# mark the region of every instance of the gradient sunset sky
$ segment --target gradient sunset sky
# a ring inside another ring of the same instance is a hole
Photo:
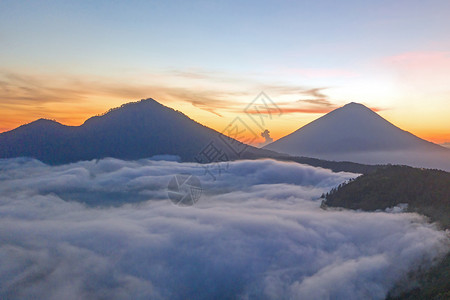
[[[165,105],[181,111],[202,124],[221,131],[236,117],[248,118],[243,111],[262,90],[284,111],[281,116],[274,116],[267,125],[274,139],[280,138],[328,112],[349,102],[359,102],[371,107],[392,123],[423,138],[439,143],[450,142],[450,1],[232,1],[2,1],[0,5],[0,133],[40,118],[50,118],[67,125],[80,125],[89,117],[125,103],[146,98],[153,98]]]

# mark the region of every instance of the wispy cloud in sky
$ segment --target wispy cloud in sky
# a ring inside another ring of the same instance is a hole
[[[123,81],[119,78],[113,77],[89,76],[76,76],[68,74],[26,74],[8,71],[2,71],[0,75],[0,103],[2,119],[2,127],[10,129],[39,118],[51,118],[70,125],[79,124],[92,115],[100,113],[108,109],[126,102],[147,98],[153,98],[164,104],[175,107],[181,103],[189,103],[194,108],[201,109],[222,118],[225,113],[229,115],[242,114],[246,105],[253,100],[260,91],[265,91],[271,95],[285,113],[299,112],[308,113],[327,112],[337,105],[331,104],[330,100],[320,99],[327,96],[322,92],[325,88],[321,87],[313,88],[299,85],[269,84],[255,79],[217,72],[197,71],[180,72],[172,71],[165,73],[146,74],[145,78],[134,81]],[[305,108],[303,104],[299,104],[295,101],[301,96],[318,98],[313,100],[305,99],[305,103],[315,103],[315,108]],[[279,96],[291,101],[278,100]],[[178,77],[183,77],[183,81],[179,82]],[[184,111],[189,115],[191,111]]]
[[[321,68],[285,68],[280,70],[283,73],[289,74],[291,76],[297,76],[307,78],[317,79],[346,78],[351,78],[359,76],[358,72],[347,69],[341,68],[343,69]]]

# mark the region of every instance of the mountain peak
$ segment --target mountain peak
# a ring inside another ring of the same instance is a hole
[[[329,119],[330,121],[334,120],[335,124],[340,126],[344,126],[344,124],[347,124],[347,127],[352,128],[355,126],[359,127],[361,125],[369,122],[380,123],[389,123],[379,115],[375,111],[368,107],[360,103],[350,102],[341,107],[334,110],[318,119],[318,120]]]
[[[117,110],[122,109],[133,108],[137,108],[142,109],[140,108],[156,107],[154,106],[161,107],[165,107],[162,104],[151,98],[146,98],[148,99],[142,99],[139,101],[126,103],[118,107],[110,109],[108,112]]]
[[[161,110],[165,110],[170,109],[155,100],[151,98],[143,99],[139,101],[125,103],[118,107],[112,108],[105,112],[87,119],[82,126],[86,125],[99,124],[99,122],[103,122],[111,118],[122,118],[126,116],[132,119],[136,117],[136,114],[141,115],[148,114],[149,112],[157,114],[161,112]]]
[[[50,124],[59,123],[55,121],[55,120],[43,118],[39,118],[41,119],[38,119],[28,124],[33,124],[31,123],[38,124]]]
[[[37,127],[35,128],[50,127],[61,126],[63,125],[55,120],[43,118],[41,118],[26,124],[25,124],[17,128],[28,127]]]
[[[154,104],[163,105],[161,104],[152,98],[147,98],[145,99],[141,99],[140,101],[130,102],[122,105],[122,107],[129,106],[144,106],[150,104]]]
[[[346,104],[339,109],[341,109],[362,110],[369,110],[373,111],[370,108],[360,103],[355,102],[351,102]]]
[[[354,102],[350,102],[344,105],[344,106],[359,105],[363,105],[360,103]]]
[[[292,133],[264,147],[266,149],[292,155],[303,156],[332,160],[343,160],[367,163],[382,163],[391,162],[407,164],[414,160],[406,161],[404,157],[406,152],[420,152],[417,157],[424,156],[423,153],[442,152],[444,148],[421,139],[397,127],[363,104],[351,102],[335,110],[304,126]]]
[[[351,102],[346,104],[342,107],[359,107],[363,106],[361,107],[367,107],[363,105],[363,104],[355,102]]]

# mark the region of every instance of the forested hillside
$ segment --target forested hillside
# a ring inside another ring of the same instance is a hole
[[[408,203],[408,211],[415,212],[429,217],[431,222],[437,222],[442,229],[450,229],[450,173],[437,170],[421,169],[404,166],[388,166],[380,167],[374,172],[359,177],[334,189],[325,196],[324,206],[341,207],[351,209],[360,209],[368,211],[381,210],[404,203]],[[450,253],[444,259],[430,270],[409,275],[408,281],[414,288],[399,295],[393,293],[387,299],[450,299]]]

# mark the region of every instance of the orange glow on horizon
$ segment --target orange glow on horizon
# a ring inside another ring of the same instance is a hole
[[[97,98],[96,101],[91,101],[79,104],[55,103],[44,104],[38,107],[24,107],[20,110],[12,105],[1,108],[1,117],[0,132],[5,132],[16,128],[22,125],[30,123],[40,118],[51,119],[68,126],[77,126],[81,125],[90,117],[106,112],[111,108],[129,102],[117,99],[114,101]],[[271,138],[275,141],[289,134],[312,121],[333,110],[334,108],[301,109],[293,108],[283,108],[283,116],[275,120],[267,129],[269,129]],[[219,132],[223,132],[226,127],[237,115],[243,119],[247,117],[244,112],[232,113],[226,113],[221,117],[184,102],[178,102],[176,103],[162,104],[181,111],[194,120]],[[414,120],[395,117],[388,114],[387,120],[404,130],[408,131],[423,139],[439,144],[445,143],[450,141],[450,133],[440,128],[439,124],[434,124],[431,119],[427,124],[428,128],[417,128],[417,125],[413,127],[410,125],[415,125]],[[255,135],[251,136],[245,134],[241,140],[253,140],[252,145],[257,146],[265,141],[261,136],[262,130],[246,119],[249,125],[252,129]],[[383,109],[371,107],[371,109],[384,115]]]

